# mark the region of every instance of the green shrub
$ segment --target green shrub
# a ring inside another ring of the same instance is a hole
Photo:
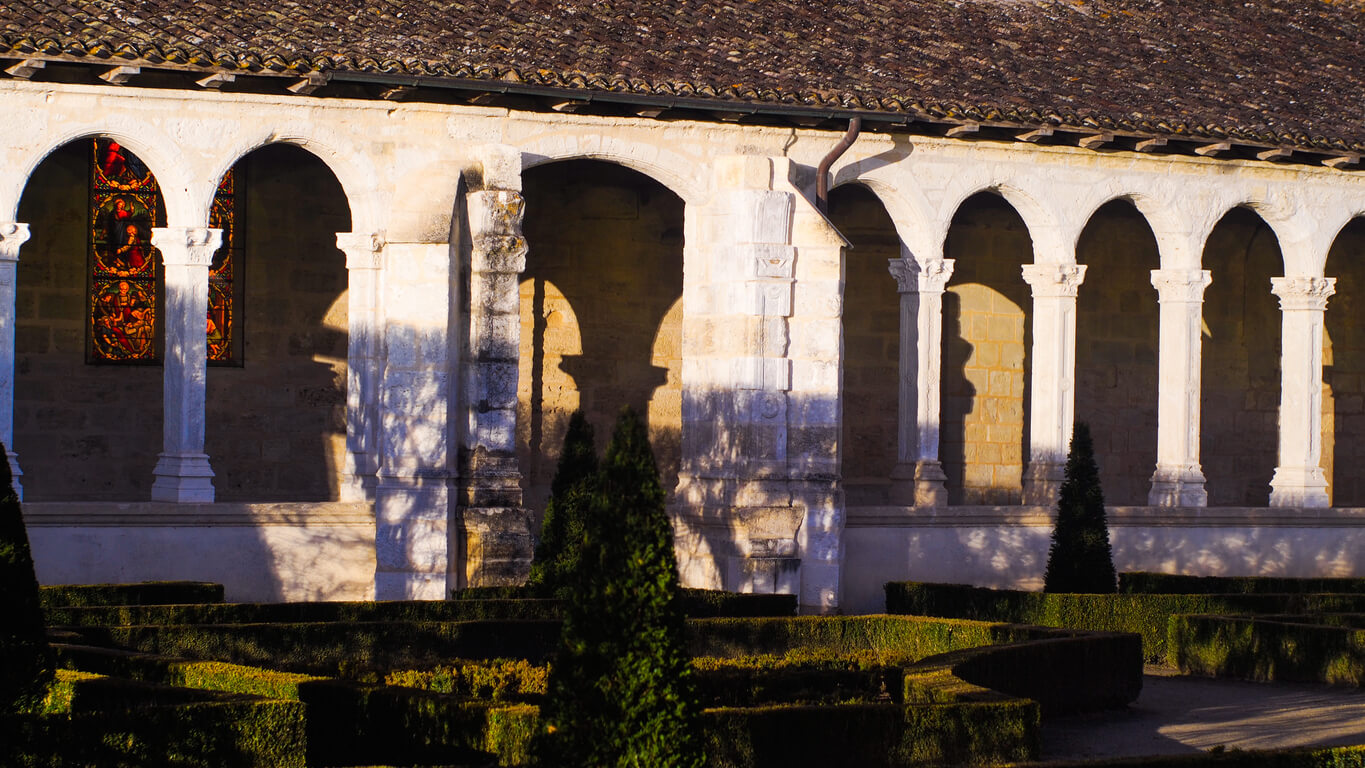
[[[685,588],[680,591],[684,615],[691,618],[732,617],[793,616],[797,610],[796,595],[740,593],[716,590]],[[452,593],[455,601],[461,603],[504,601],[536,602],[554,607],[557,617],[558,601],[540,599],[544,593],[540,586],[529,585],[512,587],[478,587],[456,590]],[[504,615],[468,616],[463,618],[546,618],[550,616],[514,615],[510,612]]]
[[[1057,520],[1053,531],[1045,578],[1045,593],[1112,593],[1116,591],[1115,576],[1103,497],[1089,429],[1085,422],[1076,422],[1057,506]]]
[[[795,650],[842,654],[869,652],[886,653],[897,659],[915,659],[959,649],[1034,638],[1037,634],[1028,628],[1007,624],[905,616],[872,616],[851,617],[733,618],[692,620],[688,622],[688,646],[692,656],[738,657],[769,654],[785,654]]]
[[[560,608],[558,601],[539,599],[482,599],[442,601],[375,601],[292,603],[211,603],[171,605],[77,607],[54,607],[46,610],[50,626],[85,626],[347,622],[439,622],[489,620],[559,620]]]
[[[39,710],[53,676],[54,664],[52,652],[47,642],[44,620],[39,600],[39,589],[19,499],[13,488],[10,468],[3,444],[0,444],[0,618],[0,660],[0,718]]]
[[[1365,579],[1355,578],[1228,577],[1198,576],[1141,572],[1126,572],[1119,575],[1119,591],[1125,593],[1166,594],[1278,594],[1301,593],[1365,593]]]
[[[581,558],[567,582],[572,588],[566,608],[560,646],[552,668],[537,753],[546,765],[689,767],[701,765],[704,757],[696,738],[697,705],[684,644],[684,628],[671,526],[664,510],[664,497],[645,426],[629,407],[620,415],[599,476],[584,506],[583,530],[577,543]]]
[[[1301,748],[1285,750],[1247,751],[1236,749],[1190,754],[1097,760],[1048,762],[1049,768],[1201,768],[1205,766],[1233,766],[1251,768],[1365,768],[1365,745],[1327,748]]]
[[[41,603],[44,608],[90,606],[144,605],[202,603],[221,603],[224,598],[224,587],[220,584],[203,582],[167,581],[126,584],[55,585],[41,587]]]
[[[487,661],[462,661],[425,670],[399,670],[388,673],[384,682],[388,685],[408,687],[440,693],[446,693],[496,701],[501,701],[517,695],[542,695],[547,691],[548,667],[544,665],[534,665],[523,659],[495,659]]]
[[[545,510],[540,539],[535,551],[528,586],[553,596],[566,597],[582,555],[581,548],[584,537],[586,505],[590,499],[598,468],[593,430],[582,410],[575,410],[570,419],[563,447],[551,485],[551,495]]]
[[[1333,683],[1365,687],[1365,630],[1305,622],[1234,616],[1183,615],[1172,617],[1168,644],[1169,664],[1191,674],[1224,676],[1263,681],[1295,681]]]

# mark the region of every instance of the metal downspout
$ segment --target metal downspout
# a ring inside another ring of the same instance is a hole
[[[861,131],[861,117],[853,117],[850,121],[848,130],[842,138],[821,161],[817,169],[817,185],[816,200],[818,210],[823,214],[827,214],[828,203],[829,175],[830,169],[834,162],[855,142]]]

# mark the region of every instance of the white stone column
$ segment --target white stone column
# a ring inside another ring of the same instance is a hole
[[[1029,264],[1022,267],[1024,280],[1031,286],[1033,298],[1033,329],[1030,418],[1030,458],[1024,475],[1023,492],[1025,504],[1050,506],[1055,502],[1063,477],[1074,418],[1075,345],[1076,339],[1076,299],[1079,286],[1083,281],[1087,266],[1074,264]]]
[[[165,303],[163,309],[164,347],[163,449],[154,471],[152,500],[171,502],[210,502],[214,501],[213,474],[204,451],[208,289],[208,272],[212,256],[221,244],[222,230],[207,228],[168,227],[153,229],[152,243],[161,253],[165,279]]]
[[[341,501],[363,501],[373,498],[379,459],[377,447],[378,394],[382,363],[379,301],[384,241],[378,233],[349,232],[337,234],[337,246],[346,256],[348,275],[347,449],[340,486]]]
[[[1282,313],[1282,342],[1279,462],[1271,482],[1270,507],[1330,507],[1325,474],[1321,466],[1321,419],[1322,355],[1325,311],[1328,299],[1335,291],[1335,278],[1296,276],[1272,278],[1272,292],[1279,297]]]
[[[1151,281],[1158,293],[1160,308],[1157,460],[1148,501],[1151,506],[1176,507],[1200,507],[1208,505],[1205,479],[1200,466],[1200,435],[1202,306],[1204,291],[1211,282],[1210,271],[1197,269],[1165,269],[1151,271]]]
[[[892,474],[891,501],[896,504],[920,506],[943,506],[947,504],[946,477],[938,457],[939,445],[941,401],[942,295],[953,271],[954,260],[938,258],[921,262],[909,256],[889,260],[889,268],[900,293],[900,344],[899,367],[898,462]]]
[[[465,425],[460,452],[459,499],[463,556],[463,580],[468,587],[520,584],[528,574],[534,547],[530,515],[524,507],[516,445],[517,407],[521,325],[519,283],[526,266],[527,245],[521,229],[526,206],[521,193],[521,154],[514,146],[488,145],[480,148],[478,173],[469,175],[473,185],[465,197],[469,242],[470,289],[468,338],[464,368]]]
[[[29,225],[24,223],[5,222],[0,224],[0,439],[4,444],[8,461],[13,478],[13,487],[21,500],[23,493],[21,479],[22,475],[13,443],[15,347],[15,309],[17,282],[17,267],[20,247],[30,238]]]

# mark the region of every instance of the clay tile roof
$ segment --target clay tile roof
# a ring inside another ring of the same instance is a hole
[[[1365,151],[1365,0],[667,0],[175,0],[0,0],[0,55],[147,61],[242,71],[364,73],[510,82],[576,90],[711,99],[722,109],[741,102],[1036,125],[1049,124],[1331,150]]]

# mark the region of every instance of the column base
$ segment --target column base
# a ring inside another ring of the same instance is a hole
[[[898,463],[891,474],[890,500],[892,504],[901,506],[936,507],[948,506],[948,497],[946,486],[946,476],[939,460],[926,459],[913,462]]]
[[[6,453],[12,477],[12,486],[19,500],[23,501],[23,490],[21,480],[23,473],[19,465],[17,454],[12,451],[7,451]]]
[[[1062,483],[1064,479],[1065,466],[1063,462],[1031,460],[1024,473],[1022,499],[1024,505],[1037,506],[1053,506],[1057,501]]]
[[[1272,489],[1269,500],[1270,507],[1321,508],[1329,508],[1330,504],[1324,472],[1320,467],[1277,467],[1270,484]]]
[[[1158,465],[1151,479],[1152,484],[1148,500],[1149,506],[1168,507],[1206,507],[1208,498],[1205,486],[1206,479],[1197,465],[1177,466],[1162,466]]]
[[[174,455],[161,453],[154,471],[155,479],[151,489],[152,501],[183,503],[212,503],[216,495],[211,481],[214,476],[207,454],[188,454]]]
[[[520,507],[467,507],[461,510],[462,558],[464,574],[464,586],[473,587],[494,586],[516,586],[524,583],[529,576],[535,547],[531,527],[531,516],[528,510]]]

